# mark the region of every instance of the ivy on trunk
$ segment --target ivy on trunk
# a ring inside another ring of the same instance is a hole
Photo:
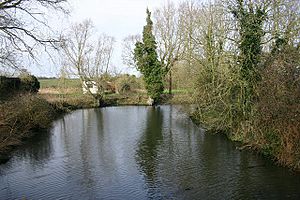
[[[156,50],[157,47],[154,35],[153,34],[153,23],[151,19],[151,13],[147,8],[146,14],[147,12],[147,17],[146,22],[148,23],[144,26],[142,42],[137,42],[135,46],[134,53],[134,58],[138,69],[143,75],[144,80],[148,95],[154,100],[155,105],[160,99],[161,94],[162,94],[164,89],[163,84],[163,70],[161,65],[158,59],[158,56]]]

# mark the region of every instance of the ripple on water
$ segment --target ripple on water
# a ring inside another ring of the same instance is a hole
[[[55,122],[51,134],[47,137],[37,138],[35,143],[24,147],[21,152],[15,154],[9,162],[0,166],[0,199],[61,199],[222,199],[300,199],[300,175],[275,166],[263,158],[249,152],[239,151],[224,137],[205,134],[202,130],[192,124],[185,114],[181,114],[176,107],[168,106],[161,106],[156,108],[148,107],[116,107],[101,109],[78,110]]]

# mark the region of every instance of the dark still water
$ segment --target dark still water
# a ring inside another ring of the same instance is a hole
[[[7,163],[0,166],[0,199],[109,199],[113,200],[152,199],[293,199],[300,199],[300,174],[292,173],[286,169],[275,166],[264,158],[249,152],[236,150],[235,145],[222,136],[206,134],[192,123],[185,114],[174,106],[146,107],[113,107],[98,109],[81,110],[74,112],[55,122],[50,133],[42,133],[13,154],[13,158]]]

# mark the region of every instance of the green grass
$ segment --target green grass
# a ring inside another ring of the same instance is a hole
[[[41,89],[42,88],[57,88],[62,87],[77,88],[81,88],[81,84],[79,79],[67,79],[63,80],[59,79],[39,79]]]

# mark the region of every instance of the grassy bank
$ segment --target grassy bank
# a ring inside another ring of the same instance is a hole
[[[85,108],[89,108],[97,106],[92,96],[83,93],[81,84],[78,79],[66,79],[62,81],[58,79],[42,79],[38,81],[40,81],[41,87],[39,93],[43,98],[52,103],[57,105],[58,107],[62,107],[72,109]],[[125,92],[119,93],[107,93],[104,97],[104,101],[107,106],[116,105],[147,105],[148,96],[145,91],[142,87],[140,88],[135,88]],[[167,89],[164,94],[162,103],[167,104],[171,104],[190,103],[192,100],[186,90],[174,90],[172,96],[168,95]]]
[[[50,127],[54,119],[64,112],[63,110],[48,102],[42,98],[38,95],[32,94],[19,94],[14,97],[7,100],[1,102],[0,109],[0,155],[0,159],[6,159],[6,155],[13,147],[22,144],[23,139],[30,137],[35,132],[42,129],[46,129]]]

